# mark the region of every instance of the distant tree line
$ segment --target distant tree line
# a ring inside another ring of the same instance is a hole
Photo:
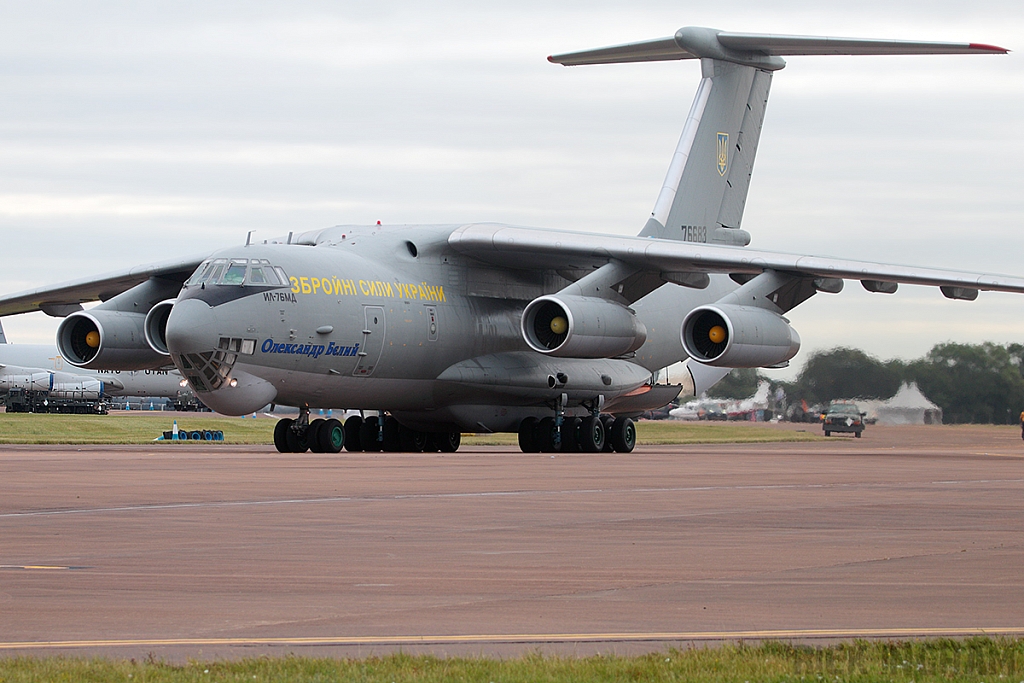
[[[898,359],[882,361],[859,350],[841,347],[812,354],[794,382],[772,382],[773,388],[782,387],[790,403],[804,400],[810,405],[851,398],[886,399],[894,395],[903,382],[915,382],[926,397],[942,408],[944,423],[981,423],[1016,424],[1024,407],[1024,345],[986,342],[978,345],[951,343],[937,344],[922,358],[907,362]],[[715,397],[739,398],[753,395],[759,381],[768,379],[754,369],[737,369],[708,392]]]

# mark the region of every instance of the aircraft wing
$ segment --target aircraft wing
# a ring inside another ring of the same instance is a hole
[[[461,227],[452,233],[448,242],[455,250],[467,256],[506,267],[568,269],[599,266],[614,259],[647,271],[667,273],[728,273],[757,274],[765,270],[773,270],[813,278],[826,278],[923,285],[962,289],[1024,293],[1024,278],[783,253],[672,240],[531,229],[489,224],[473,224]]]
[[[4,316],[41,310],[50,315],[63,316],[80,309],[82,303],[99,300],[104,301],[154,277],[184,282],[205,258],[206,254],[200,257],[181,259],[140,266],[125,270],[56,284],[0,297],[0,316]]]

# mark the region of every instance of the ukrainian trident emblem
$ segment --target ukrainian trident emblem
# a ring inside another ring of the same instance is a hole
[[[728,133],[718,132],[717,135],[717,168],[721,176],[724,176],[728,167],[728,141],[729,137]]]

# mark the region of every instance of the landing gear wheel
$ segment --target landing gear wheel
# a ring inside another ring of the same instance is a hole
[[[579,429],[582,423],[582,419],[577,417],[568,417],[564,419],[561,431],[561,452],[579,452],[580,449],[578,437]]]
[[[311,452],[318,453],[324,452],[321,448],[319,436],[319,432],[325,422],[325,420],[318,418],[309,423],[306,433],[306,441]]]
[[[427,434],[423,432],[400,426],[399,435],[400,447],[402,452],[409,452],[418,453],[425,451],[427,444]]]
[[[305,434],[300,435],[296,430],[293,423],[286,431],[285,435],[288,448],[288,452],[295,453],[303,453],[309,448],[305,438]]]
[[[634,422],[630,418],[624,417],[619,417],[613,422],[611,433],[611,439],[613,447],[616,452],[625,453],[632,452],[636,444],[636,430]]]
[[[344,424],[344,445],[345,449],[351,452],[362,451],[363,449],[360,438],[361,427],[363,423],[362,418],[358,416],[352,416],[347,419]]]
[[[320,452],[325,453],[337,453],[341,451],[344,445],[345,437],[345,431],[340,421],[333,418],[324,421],[320,426],[316,435]]]
[[[360,435],[359,440],[363,450],[367,452],[381,452],[382,446],[379,437],[378,417],[369,417],[364,419],[360,428]]]
[[[612,429],[615,419],[613,416],[607,414],[599,416],[604,427],[605,437],[604,445],[602,451],[605,452],[614,452],[614,448],[611,436]]]
[[[457,451],[461,444],[461,432],[457,431],[445,432],[434,435],[435,442],[440,451],[446,453],[452,453]]]
[[[279,453],[284,453],[291,452],[286,434],[289,432],[294,420],[287,418],[279,420],[275,426],[274,431],[274,444]]]
[[[400,434],[402,427],[394,417],[387,417],[384,422],[383,431],[383,440],[382,444],[384,452],[400,452],[402,448]]]
[[[606,435],[603,421],[598,417],[591,416],[583,420],[578,431],[578,443],[581,451],[592,453],[600,452],[604,449],[606,440]]]
[[[539,421],[537,425],[536,440],[541,452],[556,452],[559,450],[555,445],[555,437],[557,430],[554,417],[545,417]]]
[[[538,431],[537,427],[539,420],[535,417],[531,416],[524,419],[520,424],[518,432],[518,441],[521,451],[525,453],[537,453],[541,451],[538,439]]]

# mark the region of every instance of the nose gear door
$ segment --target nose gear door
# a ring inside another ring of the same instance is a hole
[[[372,374],[381,356],[384,344],[385,328],[385,317],[383,307],[375,306],[364,306],[365,325],[363,331],[363,339],[357,353],[358,359],[357,364],[353,372],[353,376],[368,376]]]

